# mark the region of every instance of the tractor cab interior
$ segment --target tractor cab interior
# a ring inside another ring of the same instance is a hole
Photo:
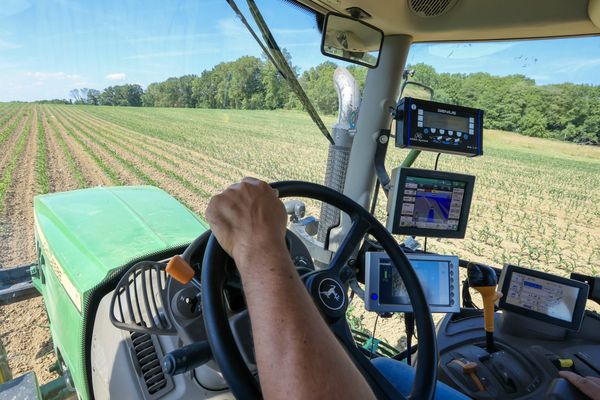
[[[486,156],[485,110],[436,99],[434,88],[412,81],[406,64],[413,43],[465,43],[546,39],[600,35],[600,0],[289,0],[273,3],[283,7],[293,6],[313,16],[322,34],[321,50],[324,55],[369,68],[363,93],[347,71],[336,71],[334,79],[339,101],[338,121],[330,132],[304,92],[254,1],[246,2],[251,17],[232,0],[226,1],[291,87],[330,144],[324,185],[299,181],[274,182],[290,216],[286,240],[291,259],[317,307],[379,399],[433,399],[438,381],[473,399],[586,399],[585,395],[558,375],[563,370],[600,378],[600,314],[600,276],[573,273],[567,276],[525,268],[510,260],[500,269],[453,254],[427,252],[427,238],[463,239],[474,216],[471,207],[478,181],[477,174],[438,170],[438,157],[480,158]],[[93,289],[82,308],[89,311],[84,331],[85,373],[73,383],[81,398],[122,398],[123,393],[146,400],[180,398],[228,399],[261,397],[251,331],[240,278],[234,264],[204,225],[190,219],[186,229],[206,232],[190,243],[128,262]],[[358,300],[381,320],[402,314],[406,333],[406,346],[400,353],[349,327],[347,309]],[[416,367],[411,395],[402,395],[373,365],[372,358],[385,357]],[[415,159],[428,152],[438,153],[434,168],[414,168]],[[400,148],[408,151],[404,161],[390,166],[389,154]],[[375,214],[377,204],[384,204],[385,216]],[[63,363],[66,371],[74,360],[66,356]]]
[[[275,182],[290,217],[288,236],[290,254],[317,306],[379,398],[403,398],[370,363],[371,358],[383,356],[385,349],[376,352],[365,337],[349,329],[345,315],[351,296],[363,300],[366,309],[384,318],[403,313],[408,337],[407,349],[391,358],[417,367],[411,398],[432,398],[437,379],[471,398],[551,399],[577,399],[585,396],[557,374],[567,369],[586,376],[600,376],[600,348],[597,333],[600,328],[599,314],[585,308],[589,301],[600,302],[600,278],[573,273],[569,278],[507,264],[501,269],[459,258],[456,254],[435,254],[422,249],[415,238],[465,238],[477,176],[436,170],[410,168],[421,152],[434,152],[455,157],[482,157],[485,149],[484,123],[486,110],[430,100],[435,88],[413,84],[427,95],[410,96],[410,74],[403,72],[410,47],[415,42],[452,42],[551,38],[600,34],[600,2],[583,0],[568,3],[560,1],[499,2],[410,0],[405,2],[302,0],[290,2],[314,14],[323,36],[320,48],[325,55],[371,68],[358,110],[357,90],[343,72],[334,78],[339,98],[339,120],[330,136],[309,101],[303,105],[331,143],[325,186],[299,182]],[[100,317],[110,313],[114,325],[144,334],[166,329],[178,335],[180,347],[164,356],[164,369],[172,378],[191,371],[204,390],[230,389],[236,397],[260,397],[247,313],[234,267],[215,239],[206,234],[197,239],[183,254],[164,263],[166,287],[162,288],[169,317],[164,325],[154,326],[160,315],[145,314],[146,322],[140,324],[139,316],[129,303],[135,278],[162,268],[158,264],[138,264],[123,276],[116,290],[102,299]],[[249,1],[250,11],[265,42],[262,48],[293,88],[287,65],[258,8]],[[412,149],[402,164],[388,172],[385,161],[391,140],[396,147]],[[387,199],[387,215],[383,225],[372,216],[380,189]],[[320,217],[307,214],[305,200],[323,202]],[[260,44],[260,39],[233,0],[228,2]],[[400,245],[392,234],[409,238]],[[419,343],[411,344],[416,325]],[[441,315],[434,327],[432,312]],[[178,347],[174,339],[165,352]]]

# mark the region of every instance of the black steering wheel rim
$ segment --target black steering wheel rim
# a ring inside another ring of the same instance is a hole
[[[304,197],[328,203],[350,216],[354,222],[347,238],[354,236],[355,245],[359,243],[352,231],[362,223],[369,223],[361,228],[374,237],[388,254],[404,282],[414,310],[416,327],[419,333],[419,351],[417,355],[417,366],[412,391],[408,398],[413,399],[433,399],[437,377],[437,346],[434,327],[427,301],[417,276],[409,261],[390,233],[366,210],[354,201],[334,190],[318,184],[299,181],[283,181],[270,184],[273,188],[279,190],[279,198],[292,197]],[[213,354],[233,394],[240,399],[252,399],[262,397],[258,383],[246,365],[238,349],[229,325],[223,295],[223,288],[226,277],[224,266],[228,256],[211,233],[204,255],[201,279],[203,289],[202,294],[202,302],[204,321],[208,338]],[[403,397],[371,364],[355,345],[350,345],[343,337],[350,331],[343,317],[338,324],[342,328],[335,333],[345,346],[354,362],[369,382],[378,398],[396,398]],[[344,241],[330,265],[331,269],[335,267],[337,255],[354,249],[346,249]]]

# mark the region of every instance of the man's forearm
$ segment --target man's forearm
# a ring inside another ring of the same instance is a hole
[[[327,398],[325,397],[366,399],[373,398],[372,391],[347,354],[327,326],[316,308],[297,274],[289,256],[285,248],[274,250],[271,246],[271,252],[254,251],[246,257],[237,257],[236,262],[241,271],[246,299],[251,318],[258,368],[265,398]]]

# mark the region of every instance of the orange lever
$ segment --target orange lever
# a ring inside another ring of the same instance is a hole
[[[187,284],[195,277],[195,271],[180,255],[176,255],[170,259],[165,270],[169,275],[182,284]]]
[[[473,287],[473,289],[477,290],[482,296],[484,308],[484,316],[485,332],[494,332],[494,304],[501,296],[502,298],[502,293],[496,291],[496,286],[484,286],[482,287]]]
[[[454,359],[452,362],[457,364],[462,367],[463,373],[469,376],[475,385],[478,389],[480,392],[487,391],[479,378],[477,374],[478,363],[468,361],[465,363],[458,359]]]

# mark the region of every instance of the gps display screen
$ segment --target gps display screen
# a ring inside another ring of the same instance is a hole
[[[411,227],[427,229],[458,231],[465,192],[467,183],[463,181],[418,177],[408,175],[406,179],[402,194],[402,205],[399,227]]]
[[[579,288],[516,272],[513,272],[511,278],[505,302],[509,304],[565,321],[572,322],[575,309],[580,290]]]
[[[423,286],[427,300],[430,305],[434,305],[447,306],[451,305],[451,287],[452,279],[454,279],[451,265],[448,261],[428,260],[411,260],[411,264]],[[397,270],[391,263],[389,259],[380,259],[380,282],[379,286],[380,302],[386,304],[410,304],[409,297],[403,282]]]
[[[469,130],[469,119],[465,117],[462,117],[439,113],[440,112],[436,112],[424,111],[424,126],[432,128],[442,129],[450,131],[460,132],[466,135]]]

